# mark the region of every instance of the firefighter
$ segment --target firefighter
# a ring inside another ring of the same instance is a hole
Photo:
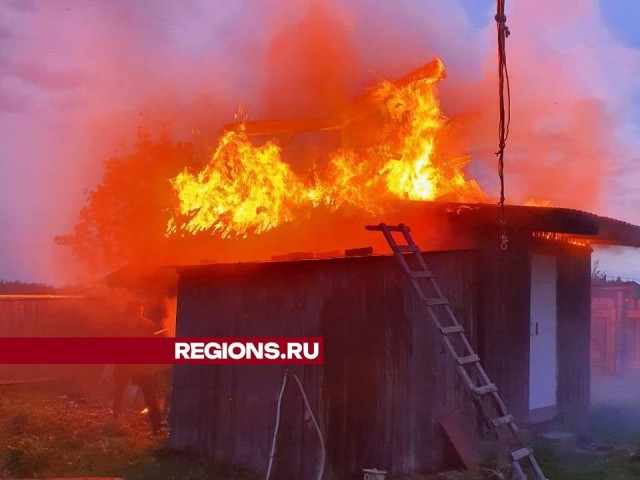
[[[131,383],[139,386],[142,391],[148,412],[148,418],[151,424],[154,434],[160,433],[162,426],[162,417],[157,396],[157,368],[153,365],[115,365],[114,372],[115,390],[113,404],[113,414],[116,419],[121,415],[123,410],[124,396],[127,386]],[[139,301],[132,301],[127,304],[124,316],[124,321],[121,334],[133,337],[149,337],[154,336],[157,329],[154,323],[144,316],[144,304]]]

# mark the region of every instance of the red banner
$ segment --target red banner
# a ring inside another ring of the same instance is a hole
[[[225,338],[199,338],[89,337],[0,337],[0,364],[234,364],[323,364],[323,341],[320,337],[290,338],[241,337]]]

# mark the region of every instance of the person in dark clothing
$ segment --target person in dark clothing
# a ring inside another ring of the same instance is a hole
[[[157,397],[157,370],[155,365],[116,365],[114,371],[115,388],[113,406],[113,414],[115,418],[119,417],[123,410],[124,396],[127,386],[131,383],[141,388],[148,411],[148,418],[152,426],[154,433],[160,433],[162,424],[161,413]],[[147,337],[154,336],[157,328],[152,321],[144,317],[144,303],[132,300],[127,306],[124,317],[125,321],[122,332],[125,336],[138,337]]]

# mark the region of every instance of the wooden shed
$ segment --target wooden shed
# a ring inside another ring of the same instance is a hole
[[[361,478],[362,469],[375,467],[387,470],[394,476],[436,470],[457,459],[440,423],[454,412],[472,408],[441,341],[427,319],[425,310],[393,256],[374,255],[362,257],[180,267],[178,289],[177,336],[199,337],[234,336],[323,336],[325,347],[325,364],[292,368],[301,379],[327,443],[326,479]],[[509,207],[509,249],[502,251],[499,240],[500,218],[494,205],[429,205],[430,213],[450,223],[451,249],[423,254],[508,407],[520,422],[536,423],[559,416],[581,418],[589,405],[590,292],[591,248],[581,243],[586,240],[620,242],[640,241],[640,228],[582,212],[561,209]],[[170,446],[210,457],[263,472],[267,466],[284,366],[262,365],[177,366],[174,370]],[[305,416],[300,394],[292,389],[286,391],[274,479],[312,478],[318,463],[318,441]]]

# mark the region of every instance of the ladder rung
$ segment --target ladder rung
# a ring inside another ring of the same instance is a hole
[[[410,232],[410,228],[407,226],[403,224],[398,224],[400,225],[386,225],[386,229],[389,231],[401,232],[403,231]]]
[[[401,252],[399,253],[408,252],[418,253],[421,251],[419,247],[417,245],[413,245],[409,244],[410,245],[396,245],[395,247],[396,251]]]
[[[476,362],[479,362],[480,360],[479,356],[476,354],[472,354],[472,355],[461,357],[457,357],[456,360],[459,365],[463,365]]]
[[[508,414],[508,415],[491,420],[492,424],[493,424],[494,428],[498,428],[504,425],[506,425],[515,422],[514,417],[510,414]]]
[[[440,331],[443,335],[447,335],[451,334],[460,333],[464,332],[464,328],[460,325],[454,325],[452,326],[440,327]]]
[[[365,229],[371,231],[384,231],[382,230],[401,232],[403,231],[410,232],[411,228],[403,224],[395,225],[387,225],[383,223],[376,225],[369,225],[365,226]]]
[[[522,448],[511,453],[512,460],[516,462],[532,454],[532,452],[529,448],[525,447]]]
[[[495,384],[488,384],[483,386],[475,387],[473,392],[477,395],[483,395],[497,391],[497,388]]]
[[[365,228],[366,230],[373,231],[381,231],[388,227],[384,224],[380,224],[376,225],[366,225]]]
[[[436,298],[426,299],[425,302],[428,306],[449,305],[449,301],[444,297],[440,297],[442,298]]]
[[[412,278],[433,278],[433,273],[427,270],[422,270],[424,271],[410,271],[409,274]]]

